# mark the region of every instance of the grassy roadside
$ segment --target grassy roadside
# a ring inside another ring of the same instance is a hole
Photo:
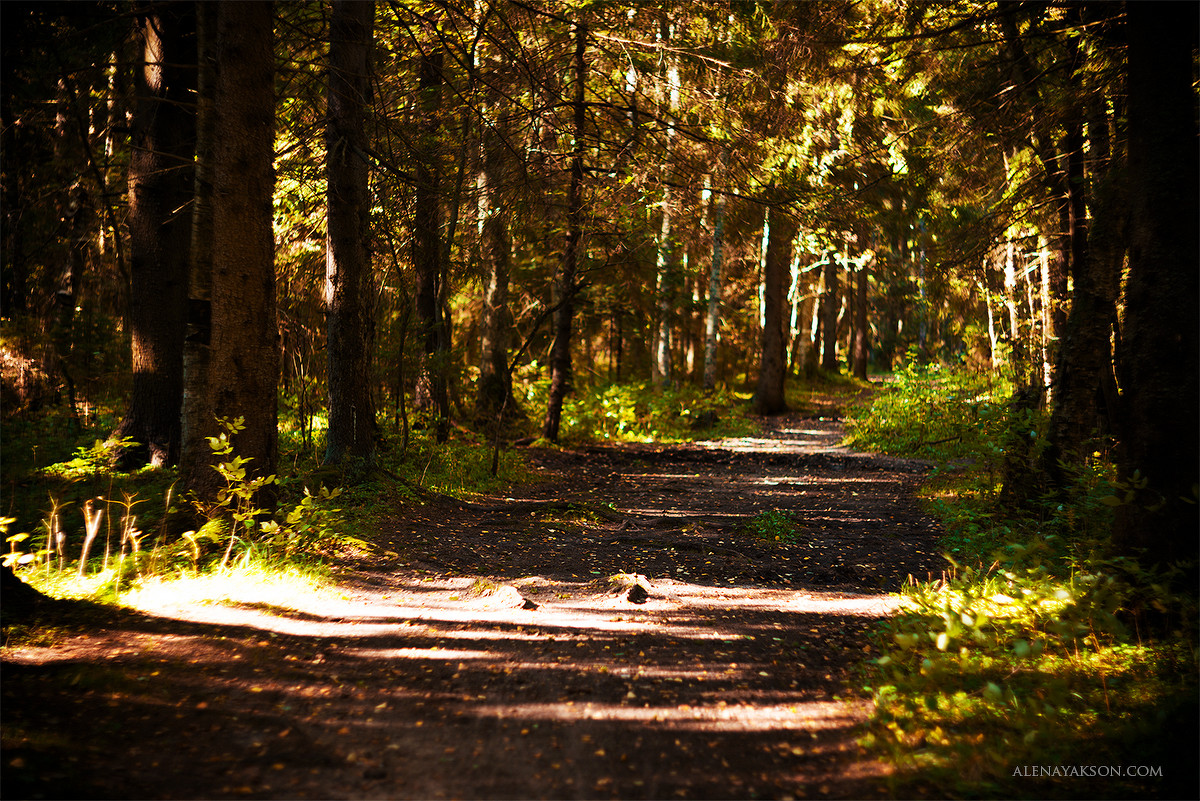
[[[1042,421],[1033,415],[1011,415],[1005,401],[1011,391],[1004,382],[933,368],[903,370],[885,390],[856,412],[847,438],[859,447],[931,459],[939,465],[924,488],[927,508],[944,522],[947,569],[943,579],[907,588],[902,611],[876,632],[877,657],[863,667],[863,683],[878,705],[863,744],[896,766],[892,792],[900,796],[993,797],[1194,797],[1196,792],[1197,676],[1196,597],[1171,590],[1170,576],[1149,574],[1132,561],[1110,555],[1107,543],[1117,488],[1113,468],[1098,451],[1064,492],[1015,507],[998,503],[1005,451],[1018,441],[1037,441]]]

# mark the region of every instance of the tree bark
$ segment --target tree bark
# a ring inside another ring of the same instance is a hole
[[[235,454],[252,459],[247,468],[249,478],[274,474],[277,462],[277,388],[279,373],[278,331],[276,322],[273,223],[274,69],[273,36],[273,6],[271,2],[240,2],[217,4],[215,54],[219,64],[213,90],[213,138],[211,154],[212,212],[212,267],[210,293],[211,348],[206,378],[189,409],[198,442],[217,433],[216,418],[244,418],[245,429],[232,438]],[[184,457],[184,485],[202,498],[213,498],[221,477],[211,468],[212,454],[201,451]],[[260,505],[274,502],[271,492],[259,499]]]
[[[676,311],[682,282],[677,243],[672,230],[672,215],[674,211],[671,173],[674,156],[675,127],[673,121],[679,98],[679,69],[675,56],[670,56],[666,63],[667,105],[664,116],[667,123],[665,153],[661,167],[662,183],[661,225],[657,243],[656,269],[657,307],[655,330],[653,371],[657,382],[666,387],[672,383],[674,369],[672,355],[678,328]],[[669,16],[661,22],[661,41],[669,48],[673,29]]]
[[[726,198],[723,191],[719,191],[714,194],[714,222],[712,256],[709,279],[707,311],[705,319],[705,346],[703,376],[703,389],[710,390],[715,389],[717,377],[717,351],[719,342],[720,312],[723,288],[722,277]],[[720,159],[718,189],[722,186],[727,175],[729,152],[727,148],[722,148]]]
[[[558,442],[563,400],[572,388],[571,344],[574,295],[576,291],[576,276],[582,232],[583,214],[582,192],[585,114],[584,91],[586,80],[586,55],[587,26],[576,22],[574,60],[575,82],[573,105],[575,147],[571,162],[568,192],[567,237],[558,277],[559,306],[554,317],[555,332],[550,354],[551,377],[547,410],[543,428],[543,437],[552,442]]]
[[[513,411],[512,386],[508,363],[512,323],[512,315],[508,306],[512,243],[507,216],[504,212],[500,191],[506,180],[508,160],[507,134],[509,129],[507,112],[499,111],[494,126],[484,126],[481,183],[479,198],[480,232],[480,255],[485,277],[482,313],[480,323],[480,373],[476,401],[476,414],[478,423],[485,426],[494,424],[500,410]],[[492,103],[491,108],[498,111],[499,103]]]
[[[1084,163],[1084,109],[1075,104],[1067,121],[1064,148],[1067,154],[1067,206],[1069,210],[1072,290],[1071,305],[1059,347],[1054,374],[1054,397],[1043,466],[1055,485],[1061,486],[1066,479],[1061,473],[1060,463],[1085,461],[1095,438],[1111,427],[1106,420],[1102,389],[1113,382],[1111,327],[1115,314],[1109,273],[1114,265],[1111,243],[1100,251],[1109,258],[1097,258],[1090,248]],[[1072,43],[1074,69],[1071,78],[1074,90],[1080,91],[1083,57],[1077,45]],[[1110,210],[1103,227],[1095,232],[1102,237],[1118,225]],[[1106,139],[1102,139],[1090,148],[1094,154],[1098,143],[1106,151]],[[1093,137],[1107,136],[1105,131],[1093,130]],[[1073,6],[1069,12],[1077,17],[1080,7]]]
[[[137,444],[126,456],[126,461],[161,466],[178,462],[181,450],[181,421],[184,385],[184,341],[187,321],[188,279],[196,133],[194,102],[196,50],[196,20],[194,3],[137,6],[140,65],[134,72],[136,88],[128,178],[130,295],[127,322],[131,336],[133,381],[126,413],[113,436],[132,438]]]
[[[851,350],[851,359],[853,367],[853,375],[861,380],[867,380],[867,373],[869,350],[868,305],[869,261],[864,259],[857,269],[857,286],[854,307],[854,315],[855,319],[853,344]]]
[[[368,167],[365,154],[367,142],[364,126],[370,92],[369,59],[374,17],[374,3],[357,0],[335,0],[331,7],[326,137],[327,217],[326,300],[328,307],[328,373],[329,419],[324,463],[337,466],[351,460],[357,468],[368,467],[374,459],[376,423],[372,373],[375,291],[368,245],[370,204]]]
[[[211,300],[213,212],[213,147],[216,140],[214,94],[219,66],[216,45],[217,23],[217,1],[201,0],[196,3],[197,27],[197,104],[196,143],[189,262],[188,314],[184,348],[184,389],[181,418],[181,474],[186,477],[208,469],[210,451],[205,436],[210,434],[213,421],[208,419],[207,390],[211,366]]]
[[[821,316],[822,352],[821,369],[830,372],[838,372],[837,340],[838,336],[838,314],[840,306],[839,287],[840,266],[833,253],[828,252],[824,270],[824,293],[821,300]]]
[[[448,439],[450,418],[448,381],[449,339],[439,301],[442,296],[445,267],[442,262],[441,214],[439,209],[441,174],[438,144],[444,80],[443,73],[444,51],[438,44],[434,50],[422,53],[420,58],[418,92],[421,116],[417,124],[415,185],[412,250],[415,273],[415,307],[421,350],[413,408],[433,413],[436,439],[440,443]]]
[[[1122,353],[1125,417],[1119,469],[1123,480],[1138,483],[1134,503],[1120,506],[1113,539],[1120,553],[1142,556],[1151,566],[1189,559],[1193,564],[1188,590],[1193,591],[1198,545],[1196,491],[1200,453],[1200,386],[1196,375],[1200,354],[1196,300],[1200,292],[1200,251],[1197,234],[1200,163],[1196,146],[1196,101],[1191,84],[1198,11],[1194,4],[1126,4],[1128,35],[1128,145],[1131,228]]]
[[[755,399],[756,414],[768,415],[781,413],[787,410],[785,395],[785,380],[787,372],[786,334],[787,318],[787,293],[793,245],[797,230],[797,223],[788,214],[773,210],[770,214],[771,222],[763,278],[763,324],[759,376]]]

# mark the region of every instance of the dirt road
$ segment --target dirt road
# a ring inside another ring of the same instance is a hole
[[[746,798],[857,797],[885,795],[884,767],[862,757],[853,728],[869,713],[869,701],[847,691],[851,668],[869,654],[865,632],[893,607],[887,591],[938,568],[934,529],[911,498],[923,465],[843,450],[837,422],[779,417],[757,438],[672,447],[630,446],[532,453],[546,480],[518,496],[461,504],[433,502],[404,510],[378,532],[381,559],[335,592],[200,606],[166,600],[150,614],[123,614],[92,630],[59,636],[53,646],[4,649],[4,798]]]

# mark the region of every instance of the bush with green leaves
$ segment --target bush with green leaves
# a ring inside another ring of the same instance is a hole
[[[938,363],[924,364],[910,362],[894,374],[893,379],[872,400],[868,407],[847,420],[847,443],[869,450],[903,456],[946,460],[968,458],[998,463],[1004,451],[1004,445],[1014,427],[1030,432],[1036,430],[1036,419],[1018,420],[1012,414],[1007,401],[1012,391],[1011,382],[1002,377],[949,368]]]
[[[341,495],[341,488],[330,490],[322,486],[315,496],[306,486],[300,500],[287,514],[283,523],[268,516],[268,510],[259,505],[263,490],[277,481],[276,475],[250,477],[246,467],[251,458],[234,454],[232,439],[244,426],[244,417],[235,419],[217,418],[222,431],[216,436],[207,438],[213,456],[225,458],[213,466],[226,484],[217,491],[214,504],[197,503],[197,507],[208,519],[209,525],[196,532],[185,532],[184,539],[196,554],[195,563],[199,564],[202,543],[212,538],[214,532],[223,529],[227,543],[219,566],[223,568],[228,564],[237,545],[242,555],[242,561],[247,562],[255,556],[288,559],[299,553],[313,551],[335,534],[340,510],[329,505]],[[224,525],[215,525],[213,521],[225,521]]]

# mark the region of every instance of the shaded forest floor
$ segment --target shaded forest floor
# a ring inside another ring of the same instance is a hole
[[[855,743],[856,727],[870,712],[870,701],[850,690],[853,666],[868,655],[867,631],[895,602],[886,593],[940,568],[934,524],[920,513],[912,493],[926,466],[839,448],[838,422],[795,416],[767,420],[759,437],[679,446],[619,446],[537,451],[530,455],[544,481],[518,490],[522,496],[461,503],[436,500],[399,511],[378,530],[379,558],[346,569],[339,589],[282,601],[197,605],[167,600],[151,614],[77,608],[49,646],[6,647],[3,656],[3,797],[7,798],[648,798],[885,797],[886,767],[865,758]]]

